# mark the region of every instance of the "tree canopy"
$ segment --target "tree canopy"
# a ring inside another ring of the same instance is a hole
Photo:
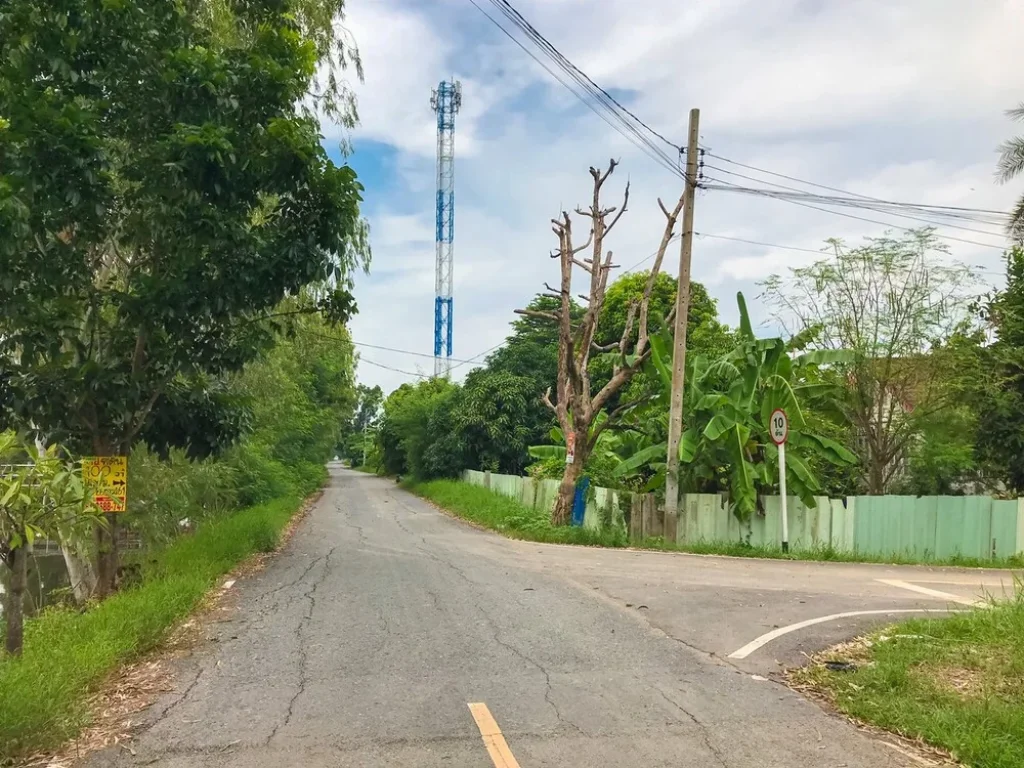
[[[0,38],[13,42],[0,66],[0,229],[6,234],[0,241],[0,353],[7,365],[0,393],[6,421],[96,453],[127,452],[159,410],[177,406],[183,393],[241,367],[272,342],[274,329],[263,321],[284,298],[311,284],[325,286],[302,311],[320,311],[342,321],[354,310],[348,276],[367,259],[365,228],[359,216],[361,188],[351,167],[334,165],[322,147],[316,115],[301,106],[316,78],[317,43],[302,35],[292,3],[232,3],[233,23],[247,33],[227,42],[180,3],[18,0],[0,11]]]

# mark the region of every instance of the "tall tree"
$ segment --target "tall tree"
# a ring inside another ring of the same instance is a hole
[[[1000,155],[998,163],[997,177],[1002,182],[1009,182],[1024,173],[1024,136],[1016,136],[1004,142],[1000,147]],[[1013,240],[1019,243],[1024,242],[1024,195],[1023,193],[1011,214],[1010,220],[1007,226],[1007,231]],[[1024,102],[1017,107],[1008,111],[1007,115],[1012,119],[1019,121],[1024,121]]]
[[[784,325],[796,325],[802,336],[815,339],[811,347],[852,352],[851,361],[836,363],[830,370],[847,389],[839,404],[854,430],[853,447],[866,474],[864,488],[868,494],[886,494],[905,472],[909,450],[920,435],[924,424],[956,403],[959,392],[948,384],[953,378],[958,359],[939,343],[965,327],[976,281],[970,268],[946,261],[948,251],[927,228],[899,238],[885,237],[868,239],[865,245],[850,249],[838,240],[831,241],[832,256],[805,267],[792,269],[786,279],[775,275],[765,283],[766,294]]]
[[[984,352],[984,363],[979,369],[985,376],[979,389],[979,398],[977,402],[978,424],[976,451],[983,465],[994,478],[1003,482],[1010,491],[1024,492],[1024,247],[1015,247],[1006,256],[1006,286],[985,302],[982,308],[983,316],[995,332],[995,340]]]
[[[225,43],[182,4],[168,0],[143,3],[90,0],[14,0],[0,8],[0,39],[13,42],[0,65],[0,164],[4,174],[0,182],[0,352],[7,374],[0,386],[8,420],[78,450],[103,454],[128,453],[175,382],[238,370],[271,342],[274,332],[264,321],[284,298],[311,284],[331,285],[318,293],[318,305],[295,311],[323,310],[334,320],[345,320],[353,308],[349,274],[368,254],[359,208],[361,188],[351,168],[333,165],[322,146],[316,115],[301,104],[315,82],[318,51],[303,35],[288,0],[231,4],[234,24],[247,33]],[[117,551],[100,561],[100,591],[112,588]]]
[[[589,221],[590,235],[584,245],[576,245],[569,212],[551,221],[560,245],[552,257],[560,260],[560,283],[557,289],[548,286],[551,295],[559,300],[558,311],[516,310],[520,314],[553,322],[558,329],[558,367],[555,400],[547,389],[543,401],[554,413],[563,432],[574,448],[572,461],[568,459],[552,514],[553,524],[565,524],[570,518],[575,485],[602,431],[614,423],[618,414],[612,411],[604,420],[597,420],[612,397],[628,384],[649,356],[649,317],[651,297],[663,258],[683,205],[682,195],[672,212],[658,201],[667,220],[652,269],[640,299],[631,305],[621,337],[616,341],[604,346],[597,345],[596,332],[605,303],[610,273],[614,267],[612,251],[605,251],[606,239],[626,212],[629,194],[628,182],[621,207],[604,207],[601,198],[602,188],[618,164],[612,159],[606,171],[590,168],[593,185],[592,201],[588,209],[577,208],[576,213]],[[597,392],[592,391],[590,364],[591,352],[617,351],[619,355],[609,380]],[[583,295],[587,306],[579,322],[573,322],[572,278],[575,267],[590,275],[588,291]],[[588,248],[592,252],[589,257],[579,257]],[[634,344],[632,335],[635,327],[639,330]]]

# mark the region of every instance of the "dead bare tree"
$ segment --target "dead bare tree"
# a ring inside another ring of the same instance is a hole
[[[552,401],[550,387],[543,397],[544,404],[553,411],[569,445],[575,448],[567,462],[552,515],[552,524],[563,525],[570,519],[576,483],[603,430],[614,424],[621,407],[602,421],[598,419],[610,398],[627,384],[650,356],[648,318],[650,297],[665,254],[683,206],[682,194],[671,212],[659,199],[659,205],[666,218],[665,228],[643,293],[639,301],[630,305],[622,335],[618,342],[602,347],[595,344],[594,337],[603,307],[609,276],[614,268],[612,250],[605,250],[605,240],[627,210],[629,187],[627,182],[622,206],[605,208],[601,204],[602,188],[619,163],[612,159],[605,171],[590,167],[593,184],[593,198],[589,209],[576,208],[576,214],[590,220],[590,235],[583,245],[574,245],[571,214],[564,212],[551,222],[559,244],[551,256],[560,260],[560,284],[557,290],[546,284],[549,294],[561,301],[558,313],[520,309],[516,313],[545,319],[558,325],[559,345],[556,399]],[[617,357],[610,380],[596,394],[592,394],[589,368],[590,354],[616,351]],[[577,267],[590,275],[588,294],[579,294],[587,303],[586,311],[578,323],[573,325],[571,292],[573,271]],[[638,332],[636,343],[632,344],[635,326]],[[589,248],[590,257],[580,257]]]

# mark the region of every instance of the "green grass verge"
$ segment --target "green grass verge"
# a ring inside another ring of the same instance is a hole
[[[825,657],[853,661],[859,665],[854,672],[830,672],[821,662],[799,672],[797,678],[824,691],[840,710],[867,722],[910,737],[919,738],[951,752],[957,760],[975,768],[1020,768],[1024,761],[1024,594],[1014,599],[940,619],[916,619],[876,632],[863,642],[841,649],[841,657],[834,653]]]
[[[485,488],[451,480],[437,480],[428,482],[402,484],[408,489],[430,500],[459,517],[513,538],[550,543],[619,547],[626,546],[626,537],[623,531],[594,531],[580,527],[552,526],[548,514],[528,508],[511,499],[498,495]]]
[[[802,561],[826,561],[839,562],[997,568],[1024,568],[1024,558],[1017,556],[1003,559],[985,560],[956,556],[942,559],[914,557],[897,553],[885,556],[840,551],[830,548],[821,548],[783,552],[780,547],[754,546],[738,542],[699,542],[680,544],[653,537],[639,542],[629,542],[622,530],[595,531],[578,527],[553,527],[546,513],[528,508],[517,502],[485,488],[454,480],[436,480],[427,482],[405,482],[403,487],[434,502],[457,516],[514,538],[541,542],[613,547],[624,547],[695,554]]]
[[[283,529],[299,507],[299,498],[286,498],[249,508],[203,524],[194,535],[181,538],[151,557],[140,586],[118,594],[82,613],[70,610],[49,610],[27,622],[23,657],[0,659],[0,763],[32,752],[54,748],[79,732],[90,720],[85,698],[108,673],[159,645],[171,627],[195,610],[216,581],[253,553],[271,551],[276,547]]]

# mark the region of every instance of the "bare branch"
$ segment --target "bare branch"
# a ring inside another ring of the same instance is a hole
[[[605,236],[610,233],[627,209],[630,189],[630,184],[628,180],[625,189],[623,202],[616,215],[611,222],[606,228],[604,232]],[[608,212],[614,211],[616,209],[612,208]]]
[[[548,387],[542,397],[542,402],[553,412],[557,413],[557,409],[553,402],[551,401],[550,397],[551,391],[551,387]]]
[[[521,315],[535,317],[548,320],[555,322],[559,322],[559,317],[555,313],[536,310],[522,309],[516,309],[513,313]]]
[[[664,215],[668,218],[671,218],[671,215],[665,206],[663,202],[660,197],[657,200],[659,206]]]
[[[574,257],[576,254],[589,248],[593,240],[594,234],[594,230],[593,227],[590,231],[587,241],[583,245],[573,249],[572,254]]]
[[[588,273],[592,275],[592,268],[589,264],[574,258],[571,258],[572,263],[579,267]]]
[[[618,347],[621,354],[625,355],[631,337],[636,314],[637,306],[636,302],[630,302],[627,313],[624,331],[618,343]]]

